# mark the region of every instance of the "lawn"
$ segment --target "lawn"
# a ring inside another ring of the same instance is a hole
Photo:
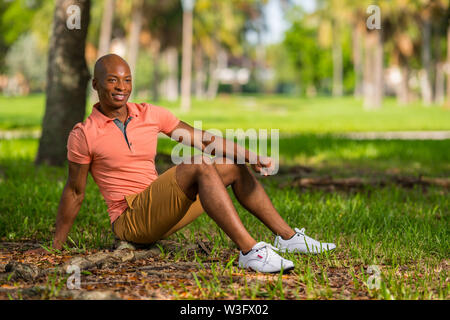
[[[446,109],[436,106],[425,108],[418,102],[407,107],[397,106],[395,101],[391,97],[386,99],[381,109],[372,111],[365,111],[362,106],[362,101],[349,97],[338,98],[320,97],[312,99],[283,96],[240,95],[234,96],[219,96],[215,101],[193,101],[191,113],[181,114],[178,103],[165,101],[154,103],[168,108],[183,120],[193,125],[195,121],[202,121],[203,130],[213,128],[221,130],[239,128],[246,129],[250,128],[263,129],[279,129],[281,134],[294,133],[336,133],[362,131],[399,131],[422,130],[450,130],[450,109]],[[39,129],[45,108],[45,98],[43,94],[24,97],[8,97],[0,96],[0,129],[5,130],[25,129],[30,130]],[[86,116],[90,114],[92,106],[88,104]],[[136,99],[137,102],[152,102],[144,99]]]
[[[337,244],[337,249],[331,253],[317,256],[286,254],[296,265],[295,270],[288,275],[261,275],[237,269],[238,249],[206,214],[184,229],[157,245],[158,255],[137,261],[122,261],[115,265],[83,270],[81,285],[84,293],[108,290],[121,298],[142,299],[449,299],[449,239],[450,201],[448,186],[420,183],[422,178],[447,180],[450,176],[450,140],[352,140],[335,134],[355,131],[450,130],[450,111],[439,107],[423,108],[419,104],[399,108],[392,99],[387,99],[382,109],[368,112],[362,109],[361,102],[349,97],[339,99],[323,98],[308,99],[278,96],[222,96],[213,101],[194,101],[191,113],[181,114],[176,103],[160,102],[189,124],[202,119],[203,129],[251,128],[280,129],[279,154],[271,154],[272,143],[268,140],[269,154],[280,159],[278,175],[260,179],[278,211],[292,227],[305,228],[307,235]],[[89,176],[84,202],[69,236],[69,241],[64,251],[42,259],[24,254],[25,250],[39,244],[46,246],[51,244],[58,203],[67,178],[67,168],[37,167],[32,164],[39,144],[37,139],[0,140],[0,279],[0,299],[24,299],[26,290],[40,286],[40,291],[32,290],[31,298],[60,298],[68,276],[64,274],[51,274],[34,281],[4,277],[7,263],[13,261],[35,265],[46,270],[74,258],[87,257],[112,250],[115,240],[111,232],[106,206],[93,179]],[[45,103],[43,94],[20,98],[0,97],[0,130],[39,130]],[[243,221],[257,241],[273,242],[274,237],[266,227],[238,204],[230,189],[230,194]],[[349,188],[331,184],[320,186],[297,184],[304,179],[352,179],[356,177],[371,181],[378,178],[387,183],[375,185],[369,183]],[[175,143],[169,139],[159,139],[157,153],[169,155]],[[160,173],[172,165],[165,157],[157,157],[157,168]],[[373,287],[370,279],[375,279],[377,286]],[[409,183],[399,185],[402,178]]]
[[[263,276],[237,269],[238,250],[220,229],[205,215],[159,245],[160,256],[138,262],[121,263],[118,267],[84,271],[81,288],[88,291],[111,290],[121,298],[142,299],[150,298],[165,299],[368,299],[449,299],[449,214],[450,202],[447,188],[418,185],[408,188],[393,184],[382,187],[366,187],[349,190],[336,190],[294,187],[288,184],[297,176],[290,169],[300,164],[307,169],[306,176],[361,176],[365,177],[421,174],[433,177],[449,177],[449,154],[442,151],[450,148],[450,141],[358,141],[328,136],[302,135],[280,139],[280,173],[275,177],[261,180],[276,208],[291,226],[305,227],[308,235],[336,243],[337,248],[333,253],[317,256],[286,254],[296,265],[295,271],[287,275]],[[46,261],[23,255],[28,243],[38,242],[50,246],[54,229],[54,221],[60,196],[66,180],[67,168],[35,167],[32,162],[39,142],[34,139],[1,141],[0,149],[0,267],[10,260],[34,263],[47,268],[71,256],[84,256],[111,249],[114,242],[105,205],[96,185],[89,175],[85,200],[70,234],[70,241],[63,254],[55,254]],[[239,204],[229,191],[244,223],[257,240],[272,243],[275,236]],[[46,287],[40,298],[58,298],[57,292],[65,285],[67,275],[45,277],[33,284]],[[367,272],[370,265],[380,270],[378,287],[371,287],[368,280],[375,275]],[[4,281],[6,288],[26,288],[31,286],[25,281]],[[173,142],[165,139],[160,141],[158,148],[161,153],[169,153]],[[7,295],[0,290],[0,298],[22,298],[20,291]],[[199,240],[209,249],[207,254],[197,246]],[[161,172],[170,164],[158,161],[158,167]],[[13,250],[10,243],[24,243]]]

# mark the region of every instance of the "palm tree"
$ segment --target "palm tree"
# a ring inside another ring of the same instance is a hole
[[[98,58],[108,53],[110,48],[111,37],[113,24],[114,12],[115,4],[115,0],[105,0],[104,5],[102,19],[100,34],[99,43],[98,54]]]
[[[132,74],[132,78],[135,78],[136,70],[136,65],[138,56],[139,48],[139,38],[141,31],[143,23],[143,0],[134,0],[133,3],[131,15],[130,28],[128,38],[127,61],[130,67]]]
[[[106,0],[104,3],[102,19],[100,31],[98,51],[97,52],[97,59],[104,55],[109,53],[111,40],[112,31],[115,5],[115,0]],[[91,87],[90,90],[90,100],[92,101],[98,98],[96,91]]]
[[[184,113],[190,110],[191,88],[191,80],[192,58],[192,47],[193,17],[193,12],[195,0],[182,0],[183,8],[183,31],[182,66],[181,93],[181,109]]]
[[[216,96],[219,83],[218,74],[218,70],[227,67],[229,56],[241,57],[244,53],[245,40],[244,35],[250,28],[256,30],[256,22],[262,17],[262,5],[268,1],[264,0],[242,0],[228,1],[198,0],[194,20],[195,38],[193,39],[196,47],[200,47],[201,53],[205,57],[204,61],[209,60],[208,64],[208,87],[206,90],[206,97],[211,100]],[[206,78],[203,74],[199,74],[199,83]],[[201,63],[196,65],[196,72],[203,73],[206,71],[197,70]]]
[[[450,107],[450,18],[448,19],[447,36],[447,61],[446,65],[447,79],[447,85],[446,91],[447,100],[446,105],[449,109]]]

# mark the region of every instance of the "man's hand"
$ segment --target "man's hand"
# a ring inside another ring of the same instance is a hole
[[[273,171],[274,165],[273,161],[270,157],[258,156],[257,159],[257,163],[255,164],[251,164],[252,169],[256,172],[259,173],[264,176],[271,175]]]

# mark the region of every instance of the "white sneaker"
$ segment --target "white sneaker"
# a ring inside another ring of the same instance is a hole
[[[267,243],[263,242],[258,242],[245,256],[241,250],[239,258],[239,267],[251,269],[258,272],[277,273],[281,271],[285,272],[293,269],[295,264],[291,261],[283,258],[279,256],[276,252],[278,249]]]
[[[287,240],[283,240],[280,236],[277,236],[275,240],[274,245],[276,247],[282,252],[290,252],[311,253],[316,254],[335,249],[336,245],[333,243],[322,243],[309,237],[304,233],[306,229],[302,228],[300,231],[297,227],[295,229],[296,234],[291,238]]]

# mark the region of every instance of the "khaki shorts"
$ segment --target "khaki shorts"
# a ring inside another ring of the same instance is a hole
[[[197,195],[197,201],[190,200],[181,189],[178,184],[175,177],[176,169],[176,165],[162,174],[144,190],[137,194],[132,194],[125,197],[129,207],[113,222],[113,231],[119,239],[141,244],[148,243],[152,243],[167,237],[191,222],[204,212]]]

